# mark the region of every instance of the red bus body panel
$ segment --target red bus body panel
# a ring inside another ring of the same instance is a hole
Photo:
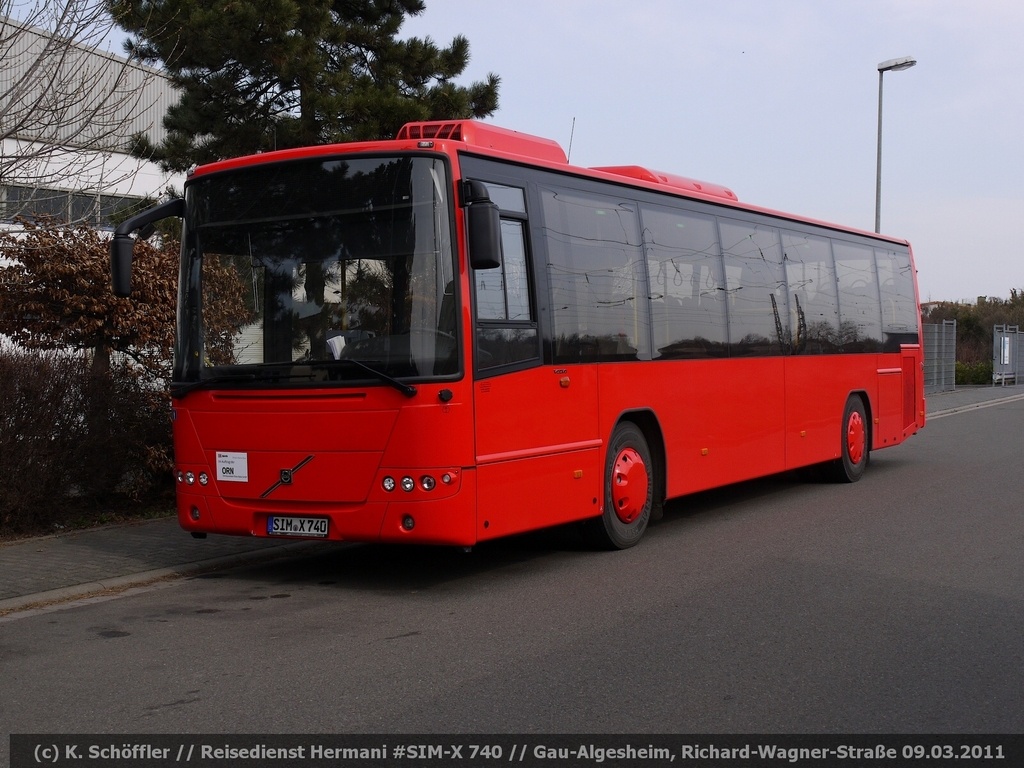
[[[242,392],[236,391],[205,391],[192,393],[175,407],[173,427],[176,462],[179,470],[211,477],[208,487],[178,485],[178,519],[186,530],[265,536],[267,517],[274,514],[330,517],[329,538],[337,540],[375,540],[470,544],[475,542],[473,473],[463,468],[472,467],[472,411],[467,398],[454,397],[443,403],[436,387],[423,387],[420,398],[411,403],[397,391],[380,387],[352,390]],[[452,484],[439,483],[430,493],[417,486],[413,491],[385,493],[382,486],[384,476],[444,475],[452,475]],[[216,452],[244,453],[249,461],[247,482],[232,482],[217,476]],[[281,471],[294,468],[311,456],[286,485],[281,482]],[[402,518],[412,513],[417,525],[411,532],[402,528]],[[192,518],[192,508],[199,507],[199,521]]]

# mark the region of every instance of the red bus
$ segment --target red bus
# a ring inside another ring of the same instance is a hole
[[[123,223],[111,244],[114,291],[129,294],[132,233],[170,215],[183,218],[178,320],[171,387],[179,521],[189,532],[471,546],[487,539],[577,521],[600,546],[623,549],[636,543],[666,499],[816,464],[844,482],[861,478],[871,451],[898,444],[924,426],[921,329],[914,263],[908,242],[742,204],[729,189],[633,166],[583,169],[571,166],[557,143],[473,121],[406,124],[394,140],[287,150],[213,163],[191,173],[182,199],[164,203]]]

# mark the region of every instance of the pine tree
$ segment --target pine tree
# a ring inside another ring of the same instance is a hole
[[[469,41],[457,35],[446,49],[428,38],[397,39],[406,15],[418,15],[426,7],[421,0],[106,0],[110,11],[131,37],[125,45],[130,54],[166,70],[182,96],[165,117],[166,139],[157,147],[142,137],[136,153],[156,159],[168,170],[182,171],[193,165],[254,152],[341,141],[390,138],[405,121],[485,117],[497,110],[499,78],[493,74],[464,88],[453,83],[469,62]]]

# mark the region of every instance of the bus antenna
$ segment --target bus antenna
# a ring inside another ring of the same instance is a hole
[[[570,137],[566,159],[567,163],[571,157],[571,153],[575,124],[575,115],[572,120],[572,124],[571,128]]]

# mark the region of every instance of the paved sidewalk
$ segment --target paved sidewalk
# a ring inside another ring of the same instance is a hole
[[[178,576],[277,557],[324,544],[319,542],[212,535],[205,539],[195,539],[180,528],[176,518],[172,517],[0,543],[0,615],[32,605],[62,601],[110,590],[115,590],[148,583],[172,576]]]
[[[33,605],[66,600],[147,583],[164,578],[293,554],[309,548],[337,546],[320,542],[298,542],[238,537],[212,536],[198,541],[181,530],[173,517],[22,540],[0,545],[0,615]],[[965,387],[953,392],[935,394],[928,397],[928,417],[937,418],[990,405],[996,401],[1024,399],[1024,387]]]
[[[959,412],[985,407],[997,401],[1009,401],[1024,399],[1024,386],[965,386],[951,392],[936,393],[927,396],[927,418],[935,418]]]

